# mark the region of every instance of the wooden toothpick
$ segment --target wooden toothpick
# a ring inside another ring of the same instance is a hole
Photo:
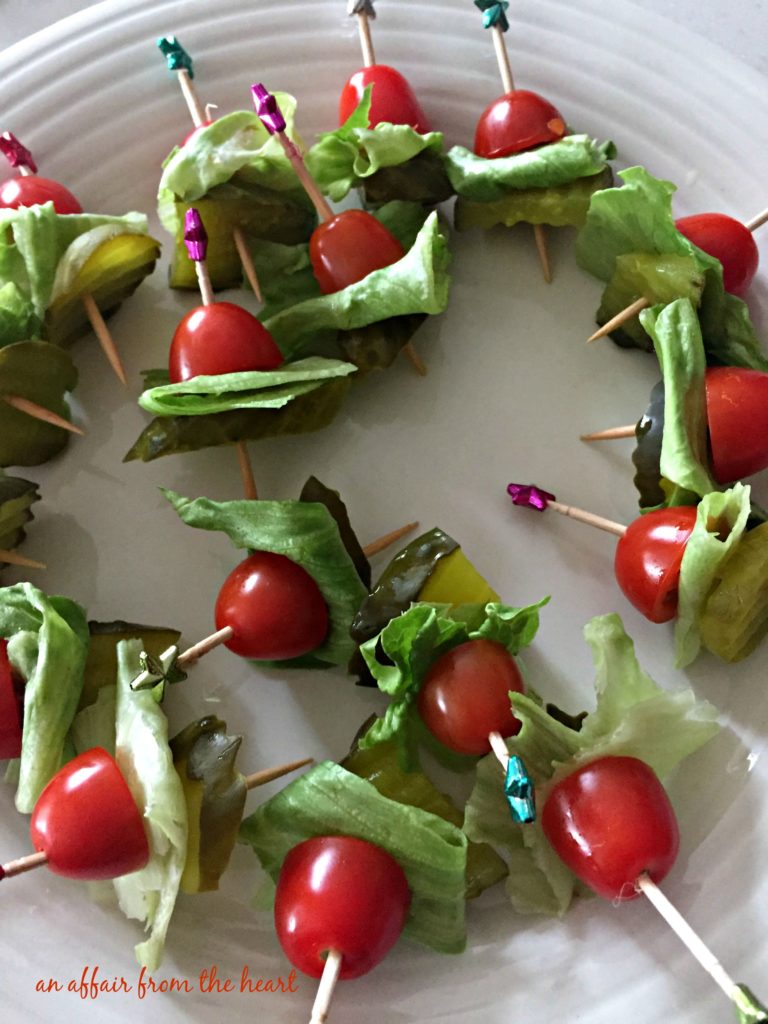
[[[372,0],[349,0],[346,13],[357,18],[359,37],[365,67],[375,66],[376,62],[370,27],[370,20],[375,19],[376,15]]]
[[[753,232],[768,221],[768,207],[766,209],[745,223],[745,227],[751,232]]]
[[[310,764],[314,762],[313,758],[309,757],[291,762],[278,767],[267,769],[245,776],[246,789],[250,790],[266,784]]]
[[[18,875],[35,869],[42,866],[47,863],[47,855],[43,852],[37,852],[8,862],[0,866],[0,880]]]
[[[370,543],[363,548],[363,554],[369,558],[385,549],[411,532],[419,526],[418,522],[412,522],[390,532]]]
[[[636,316],[644,309],[650,307],[651,301],[644,297],[640,297],[613,317],[588,338],[588,342],[592,342],[606,336],[629,320]]]
[[[20,554],[16,550],[0,549],[0,562],[27,568],[46,569],[47,567],[44,563],[34,560]]]
[[[715,982],[740,1011],[746,1010],[753,1011],[755,1015],[751,1020],[768,1019],[766,1016],[757,1016],[766,1013],[765,1009],[751,992],[732,978],[709,948],[648,874],[644,873],[637,879],[636,888],[643,893],[695,958]]]
[[[330,1010],[330,1005],[339,976],[342,964],[342,954],[334,949],[328,951],[325,965],[311,1013],[310,1024],[326,1024]]]
[[[595,441],[612,440],[628,438],[636,436],[636,426],[631,424],[612,428],[608,428],[600,431],[580,435],[580,440],[590,442]]]
[[[36,419],[80,436],[84,436],[83,430],[60,415],[24,397],[12,394],[0,395],[0,399],[9,406]]]

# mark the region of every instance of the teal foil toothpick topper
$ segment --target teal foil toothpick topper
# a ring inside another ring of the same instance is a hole
[[[513,820],[519,824],[532,824],[536,818],[534,785],[521,758],[516,755],[510,755],[507,766],[504,790]]]
[[[157,41],[157,45],[165,57],[168,70],[173,71],[186,71],[190,78],[194,78],[193,63],[190,55],[177,40],[176,36],[170,36],[160,37]]]

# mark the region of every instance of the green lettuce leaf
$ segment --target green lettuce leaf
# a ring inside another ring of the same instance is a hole
[[[30,814],[42,790],[72,754],[68,744],[68,736],[77,708],[83,684],[83,675],[89,640],[86,616],[82,608],[74,602],[62,597],[49,597],[27,582],[0,589],[0,637],[8,639],[8,656],[12,665],[25,681],[22,744],[16,800],[16,808],[22,813]]]
[[[595,191],[609,187],[613,179],[611,168],[607,167],[601,172],[563,185],[540,188],[518,189],[497,200],[489,202],[474,201],[461,196],[457,198],[454,213],[454,222],[457,230],[462,231],[476,228],[488,230],[497,225],[511,227],[521,222],[559,227],[569,226],[580,227],[584,224],[591,199]]]
[[[146,427],[124,458],[125,463],[139,459],[146,462],[165,456],[212,447],[279,436],[298,434],[320,430],[331,423],[341,408],[351,382],[347,377],[332,379],[311,391],[296,397],[281,409],[237,409],[213,414],[157,417]]]
[[[34,339],[40,337],[42,326],[42,320],[36,313],[30,297],[23,292],[16,282],[5,280],[0,287],[0,346],[10,343],[15,340]],[[1,269],[0,280],[3,280]]]
[[[180,383],[162,385],[143,392],[138,399],[140,406],[150,413],[161,416],[196,416],[213,414],[238,409],[280,409],[297,397],[314,390],[330,379],[347,376],[357,370],[352,364],[316,357],[285,364],[272,371],[248,371],[209,376],[202,375]]]
[[[335,293],[307,299],[284,309],[263,321],[288,360],[315,352],[319,336],[328,331],[351,331],[389,318],[419,313],[434,314],[443,312],[447,306],[450,287],[448,244],[440,229],[436,213],[431,213],[425,222],[412,246],[400,261],[369,274],[363,279]]]
[[[40,498],[36,483],[19,478],[9,477],[0,468],[0,549],[12,550],[22,543],[25,536],[24,526],[34,518],[31,508],[32,504]],[[0,562],[0,569],[4,563]]]
[[[586,223],[577,240],[577,262],[585,269],[608,284],[606,296],[611,292],[610,301],[604,301],[597,319],[602,322],[642,295],[655,303],[684,295],[699,303],[699,316],[708,361],[764,370],[768,369],[768,360],[761,350],[745,303],[724,291],[721,264],[685,238],[676,228],[672,211],[672,196],[676,189],[672,183],[655,178],[642,167],[634,167],[619,173],[624,185],[595,193],[591,202]],[[637,260],[643,255],[671,258],[670,271],[659,279],[646,272],[643,284],[621,267],[621,257]],[[644,348],[645,339],[632,334],[637,325],[630,320],[614,340]],[[673,287],[673,294],[662,293],[664,281]]]
[[[9,210],[0,210],[0,266],[13,268],[12,278],[18,289],[29,301],[35,316],[42,323],[47,309],[73,279],[91,254],[109,238],[125,234],[147,234],[147,219],[143,214],[132,213],[119,217],[85,214],[58,215],[51,202],[43,205]],[[0,336],[0,345],[28,339],[11,334]]]
[[[139,659],[143,641],[130,639],[119,643],[116,712],[116,761],[145,819],[150,847],[150,861],[140,870],[113,881],[121,908],[127,916],[145,922],[150,932],[149,938],[135,947],[136,960],[152,974],[160,967],[166,934],[177,896],[187,852],[187,810],[181,781],[175,769],[168,741],[168,722],[152,690],[133,692],[130,683],[140,670]]]
[[[406,874],[412,899],[404,934],[443,953],[460,953],[465,947],[465,892],[466,838],[456,826],[428,812],[393,801],[379,794],[373,785],[331,762],[321,762],[245,818],[241,828],[241,840],[251,845],[267,873],[276,881],[285,857],[294,846],[311,837],[326,835],[350,835],[377,845],[394,857]]]
[[[368,127],[372,87],[368,85],[358,106],[343,125],[335,131],[323,133],[305,156],[308,169],[324,193],[335,202],[341,201],[352,189],[360,187],[383,170],[404,165],[426,151],[441,160],[443,148],[443,133],[431,132],[422,135],[410,126],[382,122],[372,129]],[[435,203],[447,198],[451,193],[449,185],[448,194],[434,200]]]
[[[739,483],[723,493],[716,491],[705,496],[698,506],[695,527],[685,547],[680,571],[678,611],[675,627],[676,667],[685,667],[695,659],[702,647],[698,620],[715,582],[720,567],[745,531],[750,513],[750,487]]]
[[[509,156],[489,159],[478,156],[464,147],[456,146],[449,151],[446,158],[449,179],[458,195],[479,202],[494,202],[502,199],[512,190],[555,187],[569,184],[578,179],[597,175],[605,169],[607,161],[615,156],[615,148],[612,142],[597,143],[586,135],[568,135],[559,141]]]
[[[354,644],[349,634],[349,625],[367,592],[343,543],[335,520],[324,504],[300,501],[247,501],[216,502],[205,498],[190,500],[170,490],[162,491],[184,523],[195,528],[225,532],[236,548],[251,550],[263,550],[286,556],[304,568],[318,585],[329,611],[329,631],[323,643],[311,653],[314,660],[327,664],[345,665],[354,650]]]
[[[705,385],[706,359],[698,318],[689,299],[678,299],[665,305],[642,311],[639,319],[652,340],[661,367],[664,384],[664,422],[659,469],[667,505],[693,504],[700,498],[717,488],[709,470],[707,415]]]
[[[683,760],[718,732],[717,710],[706,701],[698,701],[690,688],[669,693],[659,688],[641,668],[618,615],[612,614],[591,619],[584,631],[595,662],[596,709],[585,718],[579,732],[567,727],[524,694],[510,694],[513,710],[523,724],[517,736],[506,741],[509,750],[522,758],[537,788],[537,803],[542,807],[550,786],[586,762],[605,756],[631,756],[645,761],[662,780]],[[534,825],[519,827],[512,822],[503,792],[503,776],[497,760],[491,753],[479,763],[475,787],[467,804],[464,829],[470,839],[507,847],[511,856],[507,891],[516,911],[563,915],[580,885],[557,857],[544,836],[539,819]]]
[[[0,393],[26,398],[69,420],[70,412],[65,395],[74,390],[79,375],[68,353],[44,341],[24,341],[0,347]],[[23,466],[38,465],[47,461],[60,452],[69,442],[71,435],[69,431],[32,417],[0,400],[0,466],[18,465]]]
[[[79,710],[74,719],[71,731],[71,737],[76,753],[80,754],[94,747],[102,747],[115,757],[116,735],[116,722],[117,692],[115,684],[101,686],[98,690],[95,700]]]
[[[376,720],[359,742],[360,749],[367,749],[377,743],[393,740],[398,744],[402,765],[409,771],[417,767],[416,747],[420,736],[415,707],[422,683],[431,666],[446,652],[470,640],[482,638],[502,644],[513,657],[532,642],[539,625],[538,609],[547,602],[547,598],[537,604],[523,608],[515,608],[500,604],[446,606],[418,603],[388,623],[381,632],[361,645],[360,652],[379,688],[392,698],[383,718]]]

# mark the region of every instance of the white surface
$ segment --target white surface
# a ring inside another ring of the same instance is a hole
[[[529,233],[523,228],[456,239],[455,284],[450,310],[420,331],[417,343],[431,370],[422,381],[403,363],[358,385],[339,420],[321,434],[251,446],[261,494],[292,497],[310,472],[341,490],[364,542],[413,517],[451,532],[506,600],[517,604],[554,594],[526,667],[541,694],[573,709],[588,701],[592,672],[580,628],[591,615],[619,609],[649,673],[673,687],[686,681],[671,670],[671,631],[642,621],[620,597],[611,579],[613,539],[552,515],[541,518],[510,507],[503,490],[508,479],[535,479],[567,501],[628,522],[636,508],[627,446],[585,450],[575,438],[584,429],[625,422],[641,412],[658,371],[649,357],[606,344],[584,347],[601,288],[574,268],[571,233],[550,233],[557,281],[550,288],[542,283]],[[101,5],[0,55],[4,122],[31,147],[45,173],[70,184],[89,210],[151,209],[160,160],[188,128],[184,104],[153,43],[156,36],[175,30],[195,59],[201,92],[225,110],[247,105],[251,80],[296,92],[304,136],[331,125],[341,81],[360,61],[354,29],[338,0],[292,3],[291,32],[284,31],[284,3],[210,3],[125,1]],[[696,36],[629,3],[541,1],[520,11],[512,46],[517,81],[548,94],[574,125],[617,141],[624,164],[639,162],[681,184],[678,212],[718,207],[746,217],[765,206],[763,165],[767,144],[763,78]],[[470,950],[453,960],[404,943],[371,976],[338,988],[333,1024],[352,1024],[365,1015],[399,1024],[542,1021],[715,1024],[729,1019],[730,1008],[647,905],[580,904],[563,923],[515,918],[498,892],[469,907]],[[225,539],[184,529],[155,489],[160,484],[221,499],[240,493],[234,453],[213,450],[142,466],[119,461],[146,418],[111,377],[91,338],[75,346],[89,435],[39,476],[45,493],[26,551],[50,564],[41,585],[81,600],[93,617],[175,622],[192,642],[209,631],[214,594],[237,558]],[[763,650],[744,666],[726,669],[706,656],[688,675],[695,687],[725,710],[732,727],[686,767],[675,785],[684,851],[664,888],[741,979],[763,987],[765,954],[766,728]],[[42,872],[3,885],[3,1020],[13,1024],[64,1019],[110,1024],[150,1013],[162,1022],[306,1020],[315,984],[302,978],[294,995],[118,995],[88,999],[35,993],[37,979],[79,980],[85,966],[136,985],[135,928],[114,912],[91,905],[80,888]],[[384,701],[340,675],[262,675],[226,652],[215,652],[166,701],[173,728],[214,710],[245,734],[241,764],[248,771],[303,754],[340,757],[360,722]],[[500,91],[491,47],[470,2],[416,3],[390,0],[374,28],[379,58],[400,66],[451,141],[466,140],[482,107]],[[161,976],[190,979],[215,963],[222,977],[287,974],[269,917],[246,906],[258,878],[251,853],[239,848],[219,894],[179,899]],[[169,294],[160,271],[112,321],[136,392],[139,368],[163,363],[173,328],[192,297]],[[11,857],[26,849],[26,826],[2,790],[0,848]],[[765,276],[752,291],[752,309],[766,308]],[[420,30],[428,14],[440,25],[429,38]]]

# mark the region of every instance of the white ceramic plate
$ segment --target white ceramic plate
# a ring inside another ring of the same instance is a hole
[[[592,670],[580,629],[591,615],[619,609],[649,672],[670,687],[687,682],[671,670],[671,630],[646,623],[623,600],[612,582],[612,538],[560,519],[512,509],[503,490],[509,479],[535,480],[565,499],[627,522],[636,509],[627,443],[587,450],[576,439],[580,431],[630,421],[641,413],[657,373],[651,358],[604,343],[585,347],[600,287],[574,267],[572,233],[550,232],[557,281],[542,283],[528,229],[457,238],[454,289],[449,313],[425,326],[416,342],[431,370],[422,381],[403,363],[358,385],[338,421],[322,433],[252,446],[260,492],[267,497],[294,497],[311,472],[342,491],[363,541],[412,518],[449,530],[509,603],[526,603],[548,592],[554,596],[526,665],[539,692],[575,710],[590,700]],[[158,35],[176,32],[194,57],[201,94],[225,111],[248,105],[252,80],[296,93],[305,137],[333,125],[341,82],[360,62],[354,27],[341,0],[209,4],[113,0],[71,18],[0,55],[4,123],[31,147],[44,173],[69,184],[89,211],[152,210],[160,160],[188,129],[186,107],[153,42]],[[50,564],[39,585],[81,600],[92,617],[178,623],[190,643],[210,631],[214,594],[238,557],[222,536],[189,531],[178,522],[155,486],[222,499],[240,494],[234,453],[216,449],[145,466],[120,460],[146,420],[134,402],[141,367],[163,364],[174,325],[193,299],[168,293],[160,270],[116,316],[112,324],[132,377],[128,394],[110,376],[92,338],[74,348],[82,377],[77,394],[89,435],[39,474],[44,496],[26,550]],[[681,184],[678,213],[720,208],[746,218],[764,206],[764,80],[697,37],[622,2],[541,0],[515,12],[509,39],[518,83],[549,95],[574,126],[618,143],[623,164],[641,163]],[[337,1024],[369,1017],[394,1022],[625,1021],[712,1024],[729,1019],[730,1008],[650,907],[639,901],[618,910],[597,900],[577,906],[563,923],[514,917],[500,893],[490,893],[469,909],[469,949],[461,958],[445,958],[405,942],[369,977],[339,987],[332,1013]],[[759,988],[764,976],[766,797],[764,651],[735,669],[704,656],[688,676],[697,690],[723,708],[729,729],[683,769],[673,788],[683,831],[683,851],[664,888],[739,977]],[[108,1024],[150,1014],[161,1021],[300,1021],[307,1018],[316,983],[300,978],[295,995],[155,994],[137,1002],[134,923],[89,902],[84,890],[42,871],[2,886],[2,1018],[12,1024],[67,1019]],[[304,754],[340,758],[361,721],[384,701],[341,675],[264,675],[222,650],[210,656],[165,703],[174,728],[213,710],[245,734],[241,765],[247,771]],[[378,57],[407,73],[428,112],[452,142],[470,140],[479,111],[501,91],[489,38],[470,0],[382,1],[374,30]],[[214,964],[221,979],[288,974],[268,916],[247,907],[259,877],[252,854],[240,848],[218,894],[178,899],[161,976],[196,982]],[[85,968],[102,979],[125,977],[133,992],[90,999],[36,992],[37,981],[79,979]],[[2,789],[0,837],[3,860],[27,849],[26,825]],[[750,299],[756,315],[768,298],[764,275]]]

